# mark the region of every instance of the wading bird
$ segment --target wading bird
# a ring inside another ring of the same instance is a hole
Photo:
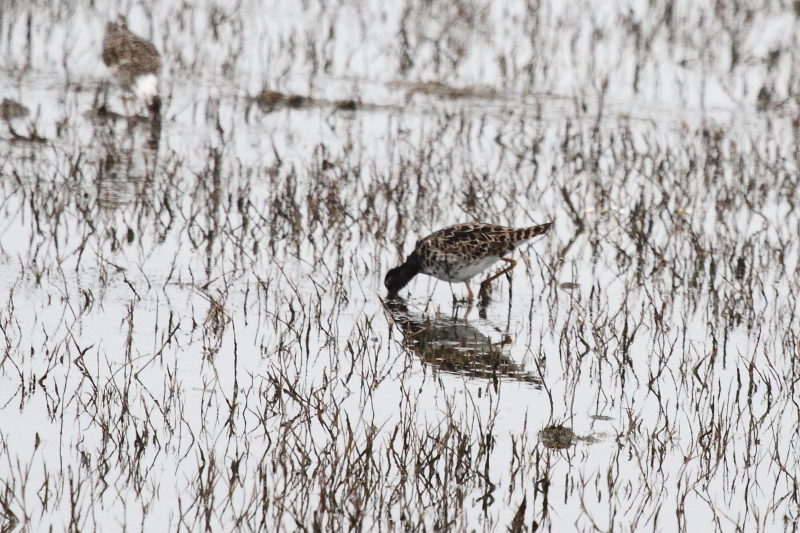
[[[124,89],[133,93],[146,105],[151,114],[159,114],[161,101],[158,92],[158,78],[161,68],[161,60],[158,52],[152,43],[134,34],[128,28],[123,17],[118,23],[108,22],[104,39],[102,58],[116,82]],[[127,103],[123,97],[127,113]]]
[[[417,242],[414,251],[408,256],[403,264],[387,272],[384,282],[390,296],[394,296],[418,274],[425,274],[449,282],[465,282],[468,291],[469,299],[473,300],[473,293],[467,281],[479,274],[499,260],[505,261],[509,266],[483,281],[480,286],[479,297],[484,297],[491,281],[513,269],[517,262],[505,256],[533,237],[544,234],[551,227],[551,223],[525,228],[514,228],[478,223],[468,223],[451,226],[437,231]]]

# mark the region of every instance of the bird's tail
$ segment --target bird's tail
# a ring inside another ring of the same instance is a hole
[[[512,239],[516,242],[521,242],[543,234],[547,232],[551,227],[553,223],[546,223],[540,225],[519,229]]]

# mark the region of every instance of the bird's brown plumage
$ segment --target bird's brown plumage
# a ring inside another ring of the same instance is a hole
[[[106,29],[106,33],[104,38],[102,58],[104,63],[110,68],[123,85],[131,86],[137,77],[148,74],[158,75],[161,69],[161,60],[158,52],[153,44],[133,33],[122,23],[108,22]]]
[[[549,230],[551,223],[525,228],[515,228],[479,223],[467,223],[447,227],[433,233],[417,242],[414,250],[403,264],[387,272],[384,283],[390,294],[395,294],[407,284],[417,274],[426,274],[449,282],[466,282],[501,259],[510,265],[500,273],[506,273],[512,269],[517,262],[504,257],[524,242]],[[496,274],[481,283],[481,294],[485,294],[489,283],[500,274]],[[472,292],[467,282],[467,288],[471,299]]]

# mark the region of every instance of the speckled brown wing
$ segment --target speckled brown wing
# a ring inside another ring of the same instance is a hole
[[[525,228],[515,228],[479,223],[468,223],[451,226],[435,232],[417,243],[416,250],[421,251],[435,251],[445,254],[450,254],[477,259],[489,256],[496,256],[501,257],[512,251],[523,242],[531,238],[544,233],[548,230],[551,224],[547,224]]]
[[[123,83],[130,85],[139,76],[147,74],[158,74],[161,69],[161,61],[158,52],[153,44],[129,31],[126,27],[115,23],[108,23],[104,40],[102,58],[104,62],[108,67],[116,70],[116,74]]]

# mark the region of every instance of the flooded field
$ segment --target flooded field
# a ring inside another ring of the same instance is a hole
[[[0,531],[800,531],[800,175],[800,9],[796,3],[643,1],[630,3],[463,0],[241,2],[27,2],[0,0],[0,303]],[[395,300],[386,298],[383,277],[412,251],[417,240],[446,225],[474,221],[521,227],[553,221],[553,229],[516,251],[517,268],[494,281],[489,303],[466,302],[466,287],[419,275]],[[161,115],[129,109],[101,58],[105,25],[120,15],[161,53]]]

